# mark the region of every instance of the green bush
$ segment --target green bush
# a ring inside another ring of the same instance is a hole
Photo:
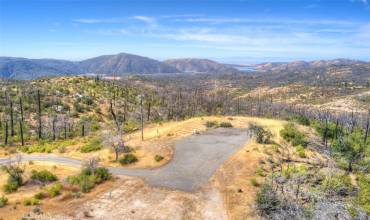
[[[4,192],[9,193],[11,193],[17,191],[20,186],[16,181],[8,179],[7,183],[3,186],[3,188]]]
[[[82,147],[81,147],[80,151],[83,153],[86,153],[100,150],[102,149],[101,140],[99,138],[95,138],[93,139],[86,145]]]
[[[234,126],[229,122],[221,122],[219,125],[219,127],[226,128],[230,128]]]
[[[263,184],[260,190],[257,194],[256,197],[256,201],[257,207],[260,212],[265,215],[268,215],[274,212],[280,208],[281,204],[281,203],[276,193],[269,184]]]
[[[83,193],[87,193],[88,192],[92,189],[94,188],[95,184],[95,177],[93,176],[89,176],[83,175],[80,180],[79,183],[80,188]]]
[[[25,199],[23,202],[23,205],[26,206],[31,206],[38,205],[40,204],[40,200],[39,200],[35,198],[27,198],[29,199]]]
[[[205,125],[207,128],[211,128],[218,127],[218,122],[216,121],[207,121],[205,124]]]
[[[296,148],[297,154],[298,152],[299,157],[304,158],[306,158],[305,149],[302,145],[297,145]]]
[[[155,155],[154,160],[155,158],[155,161],[159,162],[164,159],[164,157],[160,155]]]
[[[357,194],[357,201],[362,208],[369,214],[370,214],[370,174],[360,174],[358,180],[358,184],[360,189],[358,193]]]
[[[48,188],[47,188],[46,192],[47,191],[50,197],[55,197],[59,195],[61,190],[62,190],[63,187],[61,183],[57,182],[59,183],[57,183]]]
[[[123,165],[125,165],[137,162],[138,161],[137,157],[133,154],[125,154],[123,158],[119,159],[119,163]]]
[[[8,202],[8,198],[4,197],[6,196],[1,196],[3,197],[0,197],[0,208],[5,207],[6,206]]]
[[[315,129],[322,138],[325,134],[328,139],[332,139],[335,137],[335,133],[342,133],[343,131],[341,127],[340,126],[338,127],[337,128],[336,123],[329,121],[326,125],[326,122],[322,122],[316,121],[313,124],[313,125]]]
[[[111,174],[110,174],[108,169],[100,167],[93,172],[91,169],[83,169],[79,175],[73,176],[68,177],[67,181],[71,184],[73,185],[77,185],[79,186],[81,191],[85,193],[89,192],[96,184],[99,184],[111,178]]]
[[[294,124],[290,123],[289,123],[284,126],[284,127],[280,132],[280,136],[285,140],[292,143],[293,146],[297,146],[299,145],[306,146],[307,144],[306,138],[304,134],[299,131]]]
[[[138,122],[134,120],[129,120],[125,123],[124,123],[123,127],[123,131],[126,133],[130,133],[139,129],[140,126]]]
[[[250,181],[253,186],[257,187],[261,186],[260,185],[255,178],[252,178]]]
[[[31,179],[36,180],[38,180],[44,183],[47,182],[52,182],[57,180],[57,176],[49,171],[48,170],[44,170],[40,171],[32,170]]]
[[[95,183],[99,184],[110,179],[111,179],[112,176],[108,169],[103,167],[98,167],[100,168],[97,168],[94,175],[95,177]]]
[[[261,126],[255,124],[251,124],[249,127],[249,128],[251,131],[256,137],[256,142],[262,144],[267,144],[271,142],[270,140],[272,136],[272,133],[270,131],[266,130]]]
[[[311,123],[309,118],[305,116],[301,115],[295,115],[290,118],[290,119],[297,122],[298,123],[302,125],[309,126],[310,126]]]
[[[331,176],[326,175],[321,185],[322,190],[330,195],[335,195],[335,194],[344,196],[346,195],[353,190],[353,187],[351,183],[350,177],[347,175],[338,175],[340,174]]]
[[[47,196],[42,192],[38,192],[40,193],[36,193],[34,196],[34,198],[39,199],[37,200],[41,200],[45,198]]]

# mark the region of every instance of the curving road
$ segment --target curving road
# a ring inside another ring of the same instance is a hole
[[[194,135],[180,140],[175,143],[175,152],[174,157],[169,164],[159,168],[153,169],[133,169],[114,167],[107,168],[115,175],[124,175],[140,177],[146,180],[150,185],[154,186],[165,187],[179,190],[192,192],[198,189],[202,184],[206,183],[219,166],[245,144],[249,140],[250,136],[248,130],[244,129],[228,128],[218,128],[209,130],[199,135]],[[22,155],[22,161],[48,161],[75,166],[81,166],[84,161],[65,157],[49,155]],[[0,164],[5,164],[16,158],[0,158]]]

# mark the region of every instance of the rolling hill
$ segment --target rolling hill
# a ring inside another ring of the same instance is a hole
[[[211,60],[205,59],[200,59],[189,58],[185,59],[170,59],[163,62],[174,67],[183,72],[202,73],[228,73],[237,72],[239,71],[235,69],[228,65],[222,64]]]

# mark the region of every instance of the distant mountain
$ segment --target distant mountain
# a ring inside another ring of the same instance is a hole
[[[90,73],[122,76],[129,74],[153,74],[164,73],[168,74],[175,73],[207,73],[211,74],[234,73],[240,73],[240,71],[227,64],[222,64],[211,60],[203,59],[170,59],[163,62],[145,57],[123,53],[113,55],[105,55],[77,62],[63,60],[49,59],[34,59],[7,57],[0,57],[0,79],[15,79],[28,80],[43,77],[51,77],[65,75],[74,75]],[[256,65],[253,71],[264,75],[274,81],[288,82],[293,81],[305,81],[310,82],[319,79],[353,79],[360,80],[364,77],[367,77],[370,69],[370,63],[360,61],[344,59],[338,59],[334,60],[323,60],[307,62],[303,61],[298,61],[286,63],[265,63]]]
[[[354,60],[346,59],[335,59],[333,60],[320,60],[308,62],[304,61],[296,61],[284,63],[264,63],[256,65],[256,69],[257,71],[266,72],[271,72],[292,71],[299,71],[318,68],[336,67],[343,66],[347,66],[361,64],[365,64],[366,62]]]
[[[28,80],[48,76],[55,76],[66,75],[77,74],[82,72],[78,65],[78,64],[70,61],[50,59],[30,59],[22,58],[4,57],[0,57],[0,78],[11,79],[19,79]]]
[[[106,55],[93,58],[89,59],[79,62],[79,67],[87,73],[112,74],[122,75],[125,74],[145,74],[168,73],[175,73],[180,72],[176,68],[156,60],[140,56],[122,53],[115,55]]]
[[[317,84],[321,83],[330,84],[339,84],[345,82],[355,82],[359,83],[367,81],[370,77],[370,63],[361,61],[344,59],[337,59],[333,60],[321,60],[308,62],[302,61],[297,61],[286,63],[264,63],[255,66],[257,71],[256,75],[265,81],[275,85],[299,82],[306,84]]]
[[[205,59],[199,59],[190,58],[186,59],[170,59],[163,62],[167,64],[174,67],[179,70],[183,72],[202,73],[227,73],[238,72],[238,70],[226,64],[222,64],[211,60]]]

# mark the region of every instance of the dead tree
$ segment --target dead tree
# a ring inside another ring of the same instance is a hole
[[[19,120],[19,125],[20,131],[21,143],[23,147],[24,145],[24,139],[23,128],[23,124],[22,120]]]
[[[10,113],[10,122],[11,136],[14,136],[15,135],[14,124],[14,116],[13,107],[13,103],[11,99],[9,99]]]
[[[144,121],[143,116],[144,118],[143,113],[143,95],[140,95],[140,105],[141,121],[141,139],[143,142],[144,138]]]
[[[42,121],[41,119],[42,115],[41,100],[40,94],[40,90],[37,90],[37,103],[38,109],[37,107],[38,113],[38,138],[41,139],[42,137]]]
[[[5,134],[4,141],[4,145],[7,145],[8,143],[8,122],[6,119],[5,124]]]
[[[370,110],[369,108],[367,118],[365,131],[364,142],[366,144],[369,132],[370,120]]]

